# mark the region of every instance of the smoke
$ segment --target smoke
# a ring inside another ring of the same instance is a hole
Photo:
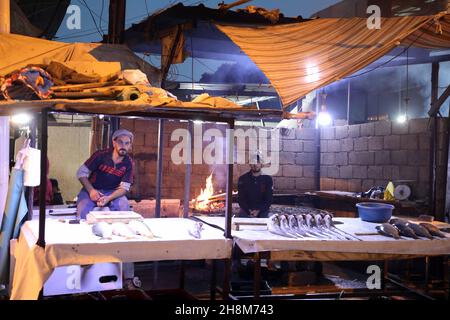
[[[236,61],[233,63],[225,63],[219,66],[219,68],[213,73],[203,73],[200,79],[200,83],[242,83],[240,84],[249,83],[269,83],[268,79],[254,63],[246,56],[236,56]]]

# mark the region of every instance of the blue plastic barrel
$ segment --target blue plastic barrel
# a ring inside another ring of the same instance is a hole
[[[372,202],[364,202],[360,203],[357,203],[356,206],[358,209],[358,213],[362,221],[381,223],[389,221],[392,216],[392,212],[395,207],[391,204]]]

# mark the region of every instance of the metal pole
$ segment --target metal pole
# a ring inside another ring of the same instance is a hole
[[[43,109],[41,113],[41,130],[40,134],[41,152],[41,167],[40,178],[39,201],[39,234],[37,242],[37,245],[45,249],[45,230],[46,208],[46,199],[47,185],[46,181],[47,177],[47,153],[48,131],[48,126],[47,122],[48,114],[48,109]]]
[[[234,119],[229,121],[229,127],[228,134],[226,134],[227,143],[226,144],[227,173],[226,194],[225,230],[225,237],[231,240],[231,230],[232,208],[232,199],[233,177],[234,151],[234,125],[235,127]]]
[[[320,146],[320,128],[317,117],[316,118],[315,129],[316,131],[314,137],[314,142],[316,147],[315,164],[314,173],[315,188],[316,190],[320,190],[320,164],[321,156],[320,151],[321,153]],[[316,115],[318,115],[320,110],[319,107],[320,104],[318,90],[316,90]]]
[[[160,218],[161,200],[161,188],[162,180],[163,158],[163,154],[164,146],[163,148],[164,138],[164,119],[159,119],[158,136],[158,147],[157,166],[156,179],[157,177],[156,184],[156,195],[155,214],[155,218]]]
[[[350,101],[351,85],[351,81],[349,78],[347,81],[347,125],[350,125]]]
[[[193,127],[193,123],[190,119],[188,122],[188,145],[187,152],[188,152],[186,161],[187,161],[186,165],[185,182],[185,192],[184,196],[183,213],[183,217],[186,218],[189,216],[189,212],[190,190],[191,174],[192,152],[192,147]]]
[[[8,188],[9,180],[9,169],[10,165],[9,154],[9,140],[10,136],[9,117],[5,116],[0,116],[0,223],[2,222],[4,209],[6,204],[6,197]],[[10,0],[0,0],[0,33],[10,33]]]

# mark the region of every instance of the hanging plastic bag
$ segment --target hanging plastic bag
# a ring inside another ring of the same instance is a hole
[[[33,187],[40,185],[40,164],[41,150],[33,148],[29,146],[31,140],[27,139],[24,143],[22,147],[17,154],[15,168],[24,170],[24,186]]]

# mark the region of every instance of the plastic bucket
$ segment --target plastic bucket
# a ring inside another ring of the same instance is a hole
[[[361,203],[357,203],[356,206],[358,209],[358,214],[362,221],[381,223],[389,221],[392,216],[392,211],[396,208],[393,205],[384,203],[370,202],[363,202]]]

